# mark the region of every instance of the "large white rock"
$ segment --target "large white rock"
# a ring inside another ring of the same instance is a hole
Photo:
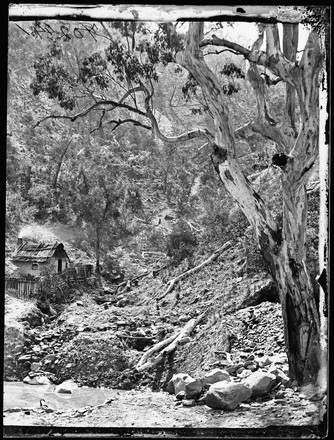
[[[203,384],[204,385],[208,384],[212,384],[223,381],[231,381],[229,373],[225,370],[219,369],[220,368],[215,368],[207,373],[201,380]]]
[[[171,394],[175,394],[176,396],[179,392],[184,391],[185,393],[186,385],[186,384],[194,380],[191,376],[185,373],[178,373],[173,375],[167,386],[167,391]]]
[[[70,394],[72,393],[74,389],[78,388],[78,386],[74,381],[69,379],[58,385],[54,390],[54,392],[59,393]]]
[[[202,389],[202,383],[200,380],[192,378],[190,375],[182,373],[178,373],[173,375],[167,386],[167,391],[171,394],[177,395],[182,392],[186,394],[184,394],[187,399],[191,399],[197,396],[201,393]]]
[[[226,380],[214,383],[210,387],[206,395],[205,402],[206,405],[214,409],[233,410],[242,402],[250,398],[252,393],[251,389],[242,383],[228,382]]]
[[[26,376],[23,380],[24,383],[31,385],[50,385],[51,382],[50,381],[46,376],[36,376],[32,377]]]
[[[252,393],[251,397],[256,397],[261,396],[268,393],[274,385],[276,381],[276,377],[274,374],[262,371],[255,371],[245,379],[243,383],[251,389]]]

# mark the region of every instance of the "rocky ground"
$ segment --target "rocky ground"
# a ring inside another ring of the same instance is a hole
[[[149,389],[140,392],[131,390],[115,396],[115,400],[107,404],[98,406],[86,406],[78,410],[57,411],[51,412],[38,408],[22,411],[5,412],[4,425],[72,426],[103,427],[176,427],[180,428],[187,427],[199,428],[212,427],[224,427],[231,428],[235,427],[258,428],[273,425],[282,426],[286,425],[299,426],[317,425],[318,421],[315,415],[318,411],[318,403],[309,401],[306,396],[291,389],[284,398],[278,399],[272,398],[265,401],[258,401],[242,402],[234,411],[215,410],[204,405],[186,406],[167,393],[163,392],[153,392]]]
[[[291,380],[284,348],[283,325],[276,292],[266,274],[241,272],[237,248],[232,248],[199,272],[185,279],[159,303],[156,299],[166,290],[166,281],[178,273],[161,272],[158,277],[150,276],[143,278],[138,284],[122,290],[108,284],[101,288],[88,284],[77,287],[71,294],[72,299],[62,312],[50,317],[44,314],[34,305],[6,295],[4,376],[6,381],[19,380],[28,383],[52,383],[56,385],[70,379],[79,385],[101,386],[123,391],[110,403],[97,406],[86,405],[82,410],[46,411],[41,408],[31,408],[28,412],[20,409],[5,412],[4,425],[87,426],[147,426],[258,427],[272,425],[318,425],[323,411],[324,403],[313,389],[299,389]],[[227,373],[228,384],[239,387],[259,374],[268,375],[270,385],[259,394],[242,394],[235,407],[210,405],[208,393],[215,392],[215,382],[222,383],[221,378],[210,383],[204,381],[215,370]],[[167,338],[184,327],[189,320],[201,318],[192,332],[165,361],[156,367],[139,372],[134,368],[143,355],[155,344]],[[184,388],[180,394],[171,385],[180,372],[199,386],[195,394],[189,397]]]

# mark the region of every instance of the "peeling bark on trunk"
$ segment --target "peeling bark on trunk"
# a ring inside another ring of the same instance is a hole
[[[301,384],[316,381],[320,365],[320,332],[319,315],[312,287],[305,263],[305,241],[307,213],[306,184],[315,161],[318,149],[318,76],[321,66],[321,54],[314,34],[310,35],[298,68],[294,62],[295,40],[285,47],[288,53],[288,59],[280,50],[277,25],[266,26],[266,52],[244,49],[239,45],[215,38],[211,40],[203,40],[203,23],[190,23],[185,52],[177,54],[177,61],[187,69],[197,80],[211,105],[215,121],[215,144],[212,155],[212,160],[216,170],[226,189],[238,203],[255,231],[263,256],[274,279],[278,284],[285,330],[285,341],[288,354],[291,376]],[[254,63],[252,80],[257,87],[259,116],[251,128],[278,143],[285,153],[283,162],[277,163],[282,171],[283,209],[283,230],[278,229],[263,200],[253,189],[249,181],[244,175],[236,157],[235,148],[235,133],[230,123],[229,112],[221,89],[217,79],[205,63],[200,47],[208,44],[215,44],[232,48]],[[264,65],[288,84],[286,107],[290,113],[288,127],[279,127],[268,118],[264,89],[259,77],[255,64]],[[292,90],[296,90],[301,114],[301,128],[295,140],[293,112],[295,105]],[[295,29],[291,28],[293,39],[296,35]]]
[[[298,39],[298,31],[299,29],[298,24],[283,24],[283,52],[287,59],[293,62],[297,61],[296,60],[297,49]],[[295,116],[296,101],[295,90],[290,84],[286,84],[286,94],[285,117],[285,121],[292,129],[294,132],[296,138],[297,136],[297,132]]]

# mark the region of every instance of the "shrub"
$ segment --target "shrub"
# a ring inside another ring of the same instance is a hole
[[[160,231],[154,231],[149,234],[148,233],[147,242],[147,247],[152,250],[158,252],[165,252],[166,246],[166,236]]]
[[[191,231],[183,224],[178,224],[173,230],[167,237],[166,242],[166,254],[172,261],[175,265],[179,263],[187,258],[190,262],[198,244],[198,240],[195,234]]]

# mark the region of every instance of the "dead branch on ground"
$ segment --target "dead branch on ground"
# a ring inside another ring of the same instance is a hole
[[[187,323],[178,333],[174,334],[165,340],[158,343],[150,349],[145,353],[137,364],[135,368],[138,372],[143,371],[152,367],[164,360],[166,355],[169,354],[175,350],[182,339],[190,334],[197,325],[203,318],[206,314],[201,314],[199,317],[190,319]],[[160,352],[156,358],[152,360],[148,360],[152,355],[160,350]]]

